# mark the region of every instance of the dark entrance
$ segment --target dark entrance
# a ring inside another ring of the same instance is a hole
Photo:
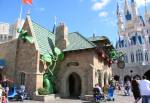
[[[75,73],[72,73],[69,77],[69,89],[70,97],[76,98],[80,96],[81,92],[81,80],[79,75]]]
[[[147,71],[147,73],[146,71],[144,75],[148,78],[146,79],[150,80],[150,70]]]

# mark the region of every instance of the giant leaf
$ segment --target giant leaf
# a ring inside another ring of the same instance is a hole
[[[44,61],[47,62],[51,64],[52,63],[52,59],[50,55],[48,54],[44,54],[44,56],[43,54],[41,58],[43,62]]]
[[[57,56],[61,54],[61,50],[59,48],[55,47],[54,50],[54,51]]]
[[[33,37],[28,35],[24,37],[28,42],[32,44],[34,41],[33,42]]]
[[[58,59],[61,60],[65,59],[64,58],[64,53],[62,53],[58,55]]]

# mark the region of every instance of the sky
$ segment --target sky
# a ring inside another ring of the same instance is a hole
[[[20,12],[21,4],[22,6],[22,18],[25,19],[27,10],[30,10],[30,15],[31,19],[46,28],[52,31],[56,16],[56,21],[57,25],[61,22],[65,23],[65,24],[68,28],[69,32],[74,32],[76,31],[80,33],[85,37],[89,37],[93,36],[93,32],[96,36],[107,36],[114,45],[116,43],[114,42],[118,39],[117,28],[117,22],[116,9],[117,1],[122,8],[123,6],[124,0],[33,0],[33,1],[32,5],[24,5],[21,0],[0,0],[0,22],[6,22],[12,24],[16,21],[19,16]],[[145,4],[144,0],[134,0],[138,3],[137,4],[139,11],[139,13],[143,14],[144,3]],[[150,0],[147,0],[147,6],[150,12]]]

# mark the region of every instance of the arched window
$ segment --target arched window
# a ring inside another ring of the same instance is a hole
[[[133,64],[134,60],[134,53],[131,53],[131,61]]]
[[[142,62],[143,60],[143,55],[142,50],[137,50],[136,53],[136,61],[138,62]]]
[[[22,72],[20,74],[20,83],[21,85],[25,85],[25,74],[26,73]]]
[[[128,63],[128,56],[126,55],[125,54],[124,59],[125,63]]]
[[[148,61],[148,53],[146,51],[145,56],[145,60]]]

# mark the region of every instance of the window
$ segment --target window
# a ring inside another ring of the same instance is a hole
[[[137,50],[136,53],[136,61],[138,62],[142,62],[143,60],[143,54],[141,50]]]
[[[21,72],[20,75],[20,83],[21,85],[25,85],[25,73]]]
[[[145,60],[148,61],[148,53],[146,51],[145,56]]]
[[[126,55],[125,54],[124,59],[125,63],[128,63],[128,56]]]
[[[133,64],[134,60],[134,55],[135,54],[131,53],[131,61]]]

